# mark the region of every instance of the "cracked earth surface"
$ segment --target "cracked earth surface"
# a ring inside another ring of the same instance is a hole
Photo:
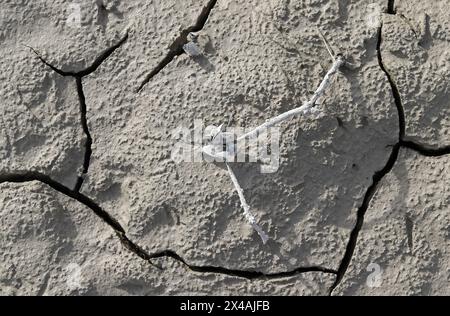
[[[450,55],[450,22],[447,0],[439,0],[429,4],[419,0],[371,1],[381,12],[376,24],[368,22],[367,0],[244,1],[224,0],[82,1],[82,28],[67,27],[68,5],[63,1],[0,1],[3,17],[0,31],[1,51],[0,207],[1,235],[0,294],[23,295],[108,294],[137,295],[161,294],[362,295],[450,294],[448,159],[450,148],[448,140],[448,82]],[[282,124],[280,169],[274,174],[261,174],[254,163],[233,166],[258,221],[271,239],[265,246],[244,220],[238,198],[223,166],[205,163],[177,164],[170,159],[172,130],[180,126],[192,127],[194,119],[203,119],[206,125],[221,125],[231,113],[233,126],[256,126],[271,117],[300,105],[313,93],[332,62],[317,32],[319,27],[335,51],[345,55],[348,65],[338,74],[318,106],[324,114],[319,119],[299,117]],[[202,58],[192,59],[181,50],[190,31],[198,32]],[[369,265],[378,264],[383,270],[380,284],[371,287]]]

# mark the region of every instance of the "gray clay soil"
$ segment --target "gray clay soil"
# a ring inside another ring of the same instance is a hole
[[[450,295],[450,107],[450,9],[448,0],[265,0],[82,0],[70,2],[61,0],[0,0],[0,294],[7,295],[362,295]],[[299,116],[281,124],[280,167],[276,173],[262,174],[256,164],[244,163],[233,166],[254,215],[271,239],[265,246],[245,220],[238,197],[225,167],[219,163],[178,163],[171,159],[172,131],[181,126],[191,127],[197,118],[209,125],[221,125],[231,115],[234,126],[255,126],[276,115],[301,105],[312,95],[333,62],[317,30],[321,30],[335,52],[343,54],[346,62],[317,106],[322,114],[316,118]],[[196,31],[200,57],[194,59],[182,51],[190,31]]]

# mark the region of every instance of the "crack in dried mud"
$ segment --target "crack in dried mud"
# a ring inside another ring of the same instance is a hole
[[[94,72],[118,49],[127,41],[129,35],[126,33],[117,43],[107,49],[97,57],[91,65],[84,69],[78,72],[70,71],[64,71],[51,64],[45,59],[32,47],[25,45],[37,55],[41,62],[58,74],[64,77],[71,77],[75,78],[76,84],[80,107],[80,118],[82,129],[86,137],[85,146],[85,150],[82,173],[78,178],[75,187],[75,191],[80,191],[81,189],[89,169],[92,152],[93,139],[89,130],[87,116],[87,108],[86,99],[84,93],[82,81],[83,77],[90,75]]]
[[[129,36],[128,31],[117,43],[107,49],[98,56],[91,65],[84,69],[79,71],[65,71],[60,69],[53,65],[49,62],[37,51],[34,48],[27,45],[23,45],[26,47],[33,51],[33,52],[41,61],[43,63],[61,76],[68,77],[82,78],[91,74],[97,70],[109,57],[127,41]]]
[[[32,182],[36,181],[44,184],[50,187],[54,190],[75,200],[76,200],[86,206],[93,211],[96,215],[102,219],[112,228],[117,232],[125,234],[124,230],[121,226],[118,221],[117,221],[100,207],[100,206],[91,199],[77,191],[73,190],[54,180],[50,177],[41,173],[37,172],[27,172],[25,173],[18,173],[6,174],[0,175],[0,184],[7,183],[25,183]]]
[[[266,273],[254,270],[244,270],[232,269],[216,266],[202,266],[192,265],[171,249],[151,254],[128,238],[124,229],[118,221],[93,200],[80,192],[85,176],[88,172],[91,159],[93,138],[90,133],[87,121],[87,109],[86,100],[83,89],[82,78],[93,73],[119,48],[123,45],[128,38],[128,33],[116,44],[106,50],[87,68],[77,72],[61,70],[49,63],[33,48],[29,47],[44,64],[63,77],[75,77],[80,106],[81,124],[86,137],[85,150],[82,175],[78,179],[74,189],[69,188],[47,176],[37,172],[31,172],[0,175],[0,183],[25,183],[37,181],[68,197],[77,201],[93,211],[102,221],[112,228],[124,247],[140,258],[159,268],[151,260],[163,258],[170,258],[180,263],[192,272],[220,274],[252,280],[257,279],[276,279],[292,277],[302,273],[317,272],[332,274],[336,275],[336,280],[329,290],[330,295],[342,280],[353,258],[357,243],[359,233],[363,227],[365,215],[381,181],[389,174],[395,165],[401,148],[408,148],[428,157],[437,157],[450,154],[450,146],[439,148],[433,148],[410,141],[405,140],[405,114],[399,90],[393,78],[383,63],[381,47],[382,43],[382,25],[379,29],[377,48],[377,54],[379,66],[388,79],[397,110],[399,123],[399,141],[392,147],[392,151],[385,166],[374,174],[371,186],[367,189],[362,204],[358,209],[356,223],[351,233],[344,256],[337,270],[318,266],[300,267],[290,271],[274,273]],[[183,45],[187,43],[189,33],[201,31],[204,27],[212,10],[216,4],[217,0],[210,0],[203,9],[194,25],[182,31],[179,37],[172,43],[166,56],[144,80],[138,90],[139,91],[177,56],[184,54]],[[395,7],[395,0],[389,0],[387,14],[396,14]]]
[[[86,175],[87,175],[90,165],[91,158],[92,154],[92,148],[93,140],[91,134],[89,130],[87,119],[87,109],[86,100],[83,89],[82,78],[77,76],[76,83],[79,100],[80,107],[81,123],[83,131],[86,137],[85,146],[85,153],[83,163],[83,167],[82,174],[78,178],[75,187],[75,191],[80,191],[82,187]]]
[[[175,252],[171,250],[166,250],[152,254],[150,254],[141,247],[128,238],[124,229],[116,219],[103,209],[93,200],[80,192],[73,190],[54,180],[50,177],[38,172],[28,172],[26,173],[10,174],[0,175],[0,184],[7,183],[18,183],[39,182],[68,197],[77,201],[90,209],[104,222],[113,229],[124,247],[142,259],[159,268],[152,260],[166,257],[171,258],[181,263],[191,271],[201,273],[210,273],[219,274],[243,278],[252,280],[255,279],[277,279],[291,277],[299,274],[311,272],[319,272],[332,274],[336,274],[337,271],[319,266],[305,267],[300,267],[290,271],[275,273],[265,273],[254,270],[240,270],[214,266],[200,266],[192,265]]]
[[[366,191],[362,204],[358,209],[356,223],[350,235],[344,256],[339,266],[337,273],[337,277],[329,292],[330,296],[343,279],[353,257],[357,244],[358,237],[364,223],[365,215],[370,205],[370,203],[377,190],[378,186],[385,176],[391,172],[397,161],[401,148],[405,148],[413,150],[425,156],[432,157],[438,157],[450,154],[450,146],[438,148],[432,148],[426,145],[422,145],[406,139],[406,120],[404,107],[399,89],[389,71],[386,67],[383,61],[381,45],[383,41],[382,31],[383,25],[378,29],[377,56],[379,66],[388,80],[397,110],[399,130],[399,135],[398,142],[392,148],[390,156],[385,166],[374,174],[371,186]],[[390,0],[389,2],[387,14],[396,14],[395,5],[395,0]]]
[[[395,2],[395,0],[388,0],[388,6],[387,13],[393,15],[397,14],[396,13]]]
[[[54,66],[43,58],[34,48],[28,46],[45,65],[61,76],[75,78],[80,105],[81,125],[86,136],[85,155],[83,165],[83,174],[79,177],[73,190],[43,174],[36,172],[0,175],[0,183],[25,183],[37,181],[68,197],[77,201],[90,209],[105,223],[113,229],[123,246],[140,258],[159,268],[151,260],[162,258],[171,258],[177,261],[193,272],[220,274],[252,280],[257,279],[278,279],[292,277],[302,273],[317,272],[332,274],[337,274],[336,270],[318,266],[301,267],[288,271],[273,273],[266,273],[255,270],[246,270],[230,269],[218,266],[199,266],[190,264],[173,250],[165,250],[151,255],[141,247],[128,238],[124,229],[116,219],[103,209],[93,200],[80,192],[85,176],[88,172],[91,159],[93,140],[88,127],[87,118],[87,109],[86,100],[83,89],[82,78],[95,72],[108,57],[112,55],[128,38],[127,33],[118,43],[108,49],[97,58],[92,65],[79,72],[64,71]],[[166,57],[148,77],[143,83],[139,90],[177,56],[184,53],[183,46],[187,41],[188,33],[201,31],[204,27],[209,16],[218,0],[211,0],[203,9],[194,25],[184,30],[171,46],[169,53]]]
[[[382,33],[383,25],[378,30],[377,55],[379,66],[387,78],[389,83],[395,104],[397,109],[399,129],[399,133],[398,142],[394,145],[389,158],[385,166],[374,174],[372,179],[372,183],[366,191],[362,204],[358,209],[356,223],[352,231],[342,260],[338,269],[337,277],[334,283],[329,290],[329,294],[332,295],[333,291],[341,282],[345,275],[353,257],[357,244],[358,237],[364,223],[365,215],[370,205],[370,203],[377,190],[378,186],[385,176],[391,172],[398,158],[401,147],[401,141],[405,134],[405,115],[400,93],[391,75],[385,66],[383,62],[381,46],[382,44]]]
[[[402,139],[401,143],[401,147],[409,149],[415,151],[424,156],[429,157],[439,157],[447,155],[450,155],[450,145],[442,147],[436,148],[434,148],[430,146],[417,143],[412,141]]]
[[[180,262],[193,272],[208,273],[212,273],[221,274],[243,278],[251,280],[258,279],[277,279],[291,277],[299,274],[313,272],[319,272],[331,274],[337,274],[336,270],[326,268],[318,266],[304,267],[300,267],[290,271],[274,273],[264,273],[259,271],[253,270],[245,270],[229,269],[221,267],[215,266],[196,266],[188,264],[184,259],[174,252],[170,250],[167,250],[151,255],[151,259],[155,259],[159,258],[168,257]]]
[[[357,212],[357,220],[355,226],[352,231],[350,237],[344,256],[338,269],[337,277],[335,282],[328,293],[331,295],[334,290],[341,282],[352,260],[357,243],[359,233],[363,227],[365,215],[370,205],[370,203],[377,189],[379,184],[384,178],[393,169],[398,157],[400,149],[400,143],[398,143],[394,146],[388,161],[384,168],[379,171],[377,171],[373,177],[372,184],[367,190],[362,203]]]
[[[209,0],[208,4],[203,8],[194,25],[191,26],[184,30],[182,30],[180,34],[169,47],[169,51],[167,54],[159,63],[144,79],[139,87],[138,86],[137,92],[141,91],[147,83],[148,83],[178,56],[185,54],[183,46],[188,43],[188,35],[192,32],[198,32],[202,30],[206,24],[209,17],[217,2],[217,0]]]

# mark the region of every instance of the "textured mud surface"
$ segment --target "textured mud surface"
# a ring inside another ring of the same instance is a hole
[[[66,1],[0,1],[0,96],[0,223],[0,293],[11,295],[117,294],[130,295],[171,294],[275,295],[450,294],[448,158],[450,151],[448,131],[450,56],[450,23],[447,0],[439,0],[429,4],[422,1],[292,0],[80,1],[81,6],[68,5]],[[243,216],[239,200],[224,165],[208,163],[175,163],[170,155],[174,145],[171,132],[180,127],[192,128],[195,119],[202,119],[205,125],[220,125],[230,120],[232,126],[253,127],[276,115],[301,105],[311,96],[333,62],[317,30],[321,30],[335,52],[343,54],[347,61],[318,105],[321,113],[318,117],[299,117],[281,124],[280,169],[274,174],[262,174],[257,163],[231,164],[258,221],[271,238],[264,246]],[[199,58],[190,57],[182,51],[191,31],[198,34]]]

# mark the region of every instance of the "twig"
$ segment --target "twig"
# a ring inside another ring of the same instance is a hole
[[[241,141],[247,138],[252,138],[257,135],[261,132],[270,128],[277,124],[282,122],[296,115],[301,114],[307,115],[315,112],[316,110],[314,107],[317,101],[325,92],[325,91],[329,86],[333,77],[337,72],[340,67],[345,63],[343,56],[339,55],[336,59],[329,71],[328,71],[320,85],[310,100],[301,106],[281,114],[280,115],[270,119],[263,124],[251,131],[239,137],[236,141]]]
[[[234,185],[239,197],[241,204],[242,207],[244,211],[244,215],[247,220],[250,224],[253,227],[260,237],[264,245],[268,241],[269,237],[256,222],[255,218],[254,217],[250,212],[250,207],[246,201],[242,187],[240,186],[238,181],[233,171],[227,162],[227,168],[231,179]]]
[[[243,141],[248,138],[253,138],[263,132],[275,125],[284,121],[296,115],[301,114],[307,115],[318,111],[315,107],[317,101],[325,92],[330,85],[333,77],[344,64],[345,63],[343,55],[338,55],[334,58],[333,51],[324,37],[319,31],[324,41],[328,51],[333,58],[333,65],[327,73],[318,88],[313,95],[311,99],[300,107],[288,111],[270,119],[263,124],[251,131],[241,136],[237,137],[237,142]],[[214,135],[212,141],[207,145],[202,148],[202,152],[220,161],[225,161],[231,179],[239,196],[240,202],[243,209],[245,218],[259,235],[264,245],[267,242],[269,238],[256,222],[255,218],[250,212],[250,207],[245,199],[244,193],[233,171],[230,167],[226,157],[230,156],[234,156],[234,152],[223,152],[223,142],[214,142],[219,135],[223,133],[223,123],[217,130],[217,134]],[[219,155],[214,152],[209,153],[211,148],[216,148],[219,153]]]
[[[327,50],[331,57],[334,62],[336,61],[335,54],[328,41],[320,30],[318,28],[318,32],[323,41],[325,45]]]
[[[282,122],[296,115],[302,114],[306,115],[314,113],[318,110],[315,107],[317,101],[325,92],[330,85],[333,77],[337,72],[345,63],[344,59],[342,55],[338,55],[330,69],[325,76],[320,85],[310,100],[301,106],[281,114],[268,120],[264,123],[246,134],[237,137],[236,142],[241,142],[248,138],[249,139],[256,137],[261,133]],[[215,145],[220,147],[218,151],[221,155],[213,155],[211,156],[217,159],[223,159],[222,143],[220,143]],[[223,133],[223,123],[218,129],[217,134],[213,137],[213,141],[219,134]],[[209,157],[211,155],[208,150],[211,144],[203,147],[203,152],[208,153]]]

